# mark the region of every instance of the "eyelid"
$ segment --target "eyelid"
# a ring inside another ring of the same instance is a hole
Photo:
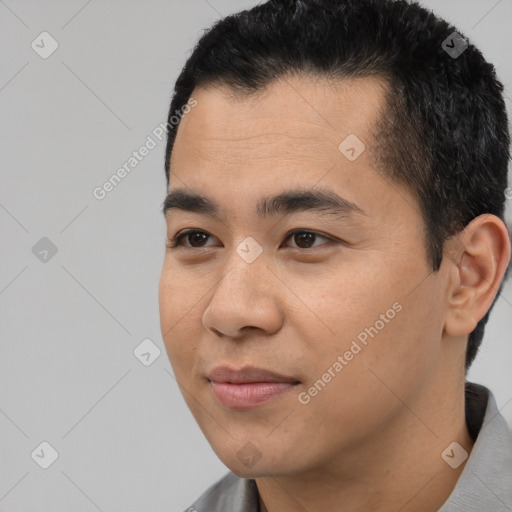
[[[177,233],[172,239],[167,238],[167,247],[172,248],[178,248],[193,249],[197,250],[206,249],[212,246],[197,247],[182,245],[180,242],[188,235],[192,233],[201,233],[210,237],[214,236],[203,230],[191,228],[192,229],[186,229]],[[310,233],[334,243],[342,243],[342,242],[318,231],[312,229],[302,228],[295,228],[287,233],[284,239],[285,241],[297,233]],[[315,247],[304,249],[297,247],[291,247],[292,249],[296,249],[302,252],[314,250]],[[320,244],[320,246],[325,245],[329,245],[327,244]]]
[[[167,247],[172,248],[176,248],[181,247],[195,249],[203,249],[203,247],[196,248],[191,246],[184,246],[179,243],[184,238],[189,234],[194,233],[199,233],[204,234],[211,237],[212,235],[205,231],[198,229],[190,228],[192,229],[186,229],[179,232],[171,239],[167,238],[166,243]]]
[[[295,228],[287,233],[284,240],[286,241],[296,233],[311,233],[319,237],[323,238],[331,242],[336,243],[338,241],[333,238],[318,231],[312,229],[300,228]],[[292,247],[292,249],[297,249],[303,251],[313,250],[315,247],[308,249],[303,249],[299,247]],[[322,245],[328,245],[326,244],[319,244]]]

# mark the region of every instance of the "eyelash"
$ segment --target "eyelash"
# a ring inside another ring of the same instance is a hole
[[[200,247],[186,246],[181,244],[181,241],[188,235],[196,233],[200,233],[205,235],[210,236],[207,232],[200,230],[190,229],[177,234],[173,239],[167,239],[166,243],[166,247],[170,249],[184,248],[189,249],[194,249],[199,250],[208,248],[208,246],[204,247]],[[334,239],[322,234],[315,231],[303,229],[296,229],[289,232],[285,237],[285,241],[294,235],[300,233],[314,234],[315,235],[330,241],[331,242],[337,243]],[[304,251],[313,250],[317,247],[315,247],[305,249],[298,247],[293,247],[291,248]],[[327,244],[320,244],[323,245],[329,245]]]

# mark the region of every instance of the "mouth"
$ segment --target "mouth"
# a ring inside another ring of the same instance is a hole
[[[267,403],[289,391],[300,383],[296,378],[260,368],[252,367],[245,367],[239,370],[225,366],[214,368],[207,376],[213,395],[222,406],[232,409],[247,409],[256,407]]]

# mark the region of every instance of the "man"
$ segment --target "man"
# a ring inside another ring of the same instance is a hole
[[[201,512],[376,511],[503,511],[512,509],[512,435],[488,388],[465,382],[466,372],[476,355],[491,308],[498,295],[510,256],[509,236],[503,218],[510,141],[501,84],[479,51],[452,27],[417,4],[386,0],[275,0],[221,20],[202,37],[177,81],[169,115],[169,133],[165,167],[169,188],[164,204],[168,242],[159,288],[161,327],[167,352],[183,396],[208,441],[230,473],[204,493],[188,510]],[[176,127],[171,118],[176,111],[185,112]]]

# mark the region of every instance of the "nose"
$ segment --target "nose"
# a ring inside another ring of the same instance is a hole
[[[247,263],[235,255],[228,269],[215,287],[209,303],[203,314],[202,320],[204,327],[220,336],[235,338],[241,338],[247,330],[259,329],[267,333],[274,333],[278,331],[282,323],[282,313],[280,309],[277,295],[280,282],[266,266],[262,257],[251,263]]]

